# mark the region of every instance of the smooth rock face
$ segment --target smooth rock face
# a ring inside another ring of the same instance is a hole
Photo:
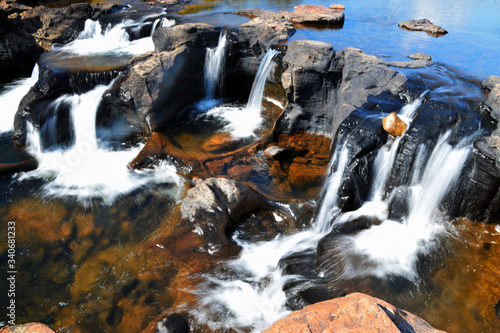
[[[354,293],[344,297],[322,302],[310,305],[301,310],[293,312],[287,317],[276,322],[268,329],[263,333],[308,332],[370,332],[419,333],[444,332],[434,328],[420,318],[408,312],[396,308],[390,304],[382,300],[360,293]]]
[[[394,136],[401,136],[406,131],[407,127],[408,127],[406,123],[399,118],[395,112],[393,112],[384,118],[382,122],[384,130],[388,133]]]
[[[402,28],[413,31],[424,31],[436,37],[441,36],[448,33],[445,29],[439,26],[432,24],[429,20],[425,19],[418,20],[409,20],[403,21],[398,24],[399,27]]]
[[[313,41],[294,41],[289,46],[283,60],[283,66],[286,70],[282,74],[282,83],[285,90],[288,102],[285,107],[282,123],[285,132],[293,132],[306,131],[329,136],[333,114],[333,110],[337,101],[336,94],[341,79],[342,63],[342,52],[336,53],[331,45],[326,43]]]

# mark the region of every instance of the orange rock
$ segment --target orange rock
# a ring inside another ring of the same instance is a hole
[[[320,184],[323,180],[326,174],[327,168],[324,166],[315,165],[311,164],[303,164],[295,162],[290,165],[289,170],[289,174],[288,179],[291,185],[302,187],[312,186],[316,186]]]
[[[399,118],[395,112],[393,112],[384,118],[382,122],[384,130],[388,133],[395,136],[399,136],[403,135],[407,128],[407,124]]]
[[[46,325],[39,323],[29,323],[27,324],[11,326],[7,326],[1,329],[0,328],[0,333],[53,333],[55,332]]]
[[[210,152],[213,152],[221,150],[233,148],[237,143],[231,135],[227,133],[217,133],[209,138],[202,146],[203,149]]]
[[[249,180],[253,173],[255,175],[255,171],[253,167],[249,165],[238,165],[233,167],[228,170],[228,176],[232,179],[238,180],[240,181]]]
[[[329,6],[330,9],[337,10],[345,10],[345,6],[341,4],[333,4]]]
[[[346,332],[369,333],[373,332],[396,333],[404,332],[427,333],[431,333],[444,332],[433,328],[422,319],[410,313],[398,309],[385,301],[360,293],[354,293],[345,297],[339,298],[310,305],[301,310],[293,312],[287,317],[278,321],[262,333],[274,333],[321,332],[325,333],[342,332]]]

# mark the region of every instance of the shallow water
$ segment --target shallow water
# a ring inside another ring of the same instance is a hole
[[[90,173],[71,176],[71,181],[59,186],[56,171],[42,175],[7,176],[0,179],[0,223],[4,226],[10,221],[16,221],[16,254],[18,323],[37,321],[47,323],[60,332],[136,332],[154,324],[171,309],[191,307],[202,322],[208,322],[216,328],[229,327],[243,331],[257,331],[289,312],[282,289],[286,281],[276,267],[284,254],[313,249],[310,242],[317,242],[330,226],[310,221],[322,197],[318,188],[300,189],[288,186],[284,191],[278,189],[265,165],[255,156],[234,162],[238,155],[224,159],[230,165],[241,163],[257,172],[244,180],[263,192],[282,200],[272,203],[272,209],[245,217],[245,224],[235,232],[233,241],[244,250],[232,249],[219,255],[190,252],[197,240],[195,233],[179,225],[178,199],[184,194],[180,184],[172,181],[172,168],[138,171],[151,179],[158,170],[166,179],[153,187],[141,183],[131,191],[107,194],[111,199],[84,194],[78,185],[87,181],[94,189],[118,177],[107,167],[117,162],[113,155],[122,153],[92,147],[113,160],[89,159]],[[440,64],[416,71],[404,70],[413,79],[419,93],[431,89],[434,99],[475,112],[473,105],[483,97],[478,82],[490,75],[500,73],[497,56],[500,52],[500,2],[493,0],[477,1],[457,0],[452,3],[442,0],[402,1],[353,0],[345,4],[346,21],[342,29],[299,29],[290,40],[313,39],[331,43],[336,50],[349,46],[392,60],[405,60],[410,53],[425,52]],[[430,255],[419,253],[416,268],[413,250],[407,270],[419,276],[411,281],[397,274],[402,265],[398,261],[395,274],[382,273],[377,276],[331,279],[328,283],[333,296],[358,290],[379,297],[422,317],[436,327],[454,332],[494,332],[500,329],[495,307],[500,297],[498,265],[500,234],[499,227],[450,218],[443,223]],[[183,15],[139,6],[114,15],[107,20],[116,24],[124,19],[135,20],[144,32],[152,30],[156,19],[169,16],[178,22],[199,21],[221,26],[235,27],[248,19],[223,13],[243,8],[262,7],[276,11],[289,10],[300,3],[331,4],[325,1],[255,1],[211,1]],[[241,140],[220,150],[203,147],[207,143],[218,143],[216,133],[228,123],[183,113],[168,135],[186,155],[204,154],[204,158],[216,158],[246,147],[265,136],[282,109],[264,101],[262,120],[264,125],[254,138]],[[57,48],[45,55],[44,62],[56,63],[64,57],[61,67],[94,70],[124,65],[133,55],[152,49],[151,37],[135,37],[130,25],[116,30],[124,37],[117,49],[104,39],[89,57],[78,44],[83,38],[71,45]],[[12,146],[10,136],[12,115],[2,116],[0,142],[0,163],[18,162],[26,158]],[[426,18],[450,31],[447,35],[437,38],[422,32],[410,32],[397,27],[398,21]],[[126,166],[137,151],[126,147],[120,167],[126,179],[130,173]],[[374,235],[363,233],[350,242],[361,252],[367,251],[369,244],[362,240]],[[483,115],[475,115],[466,120],[490,130],[492,123]],[[0,262],[3,272],[7,271],[7,242],[0,242]],[[179,173],[193,177],[206,177],[206,170],[178,168]],[[106,172],[98,185],[87,179],[102,169]],[[339,214],[334,202],[322,212],[324,217]],[[223,306],[211,312],[205,309],[218,302],[232,308],[233,316]],[[0,294],[5,295],[8,288],[6,280],[1,279]],[[211,105],[234,100],[233,96],[224,96]],[[378,255],[382,260],[394,254],[390,249]],[[340,179],[331,179],[331,187],[339,186]],[[26,90],[29,78],[18,82]],[[228,176],[225,165],[217,175]],[[0,230],[1,240],[6,238],[6,228]],[[247,296],[251,303],[234,301]],[[471,126],[464,126],[463,132],[473,132]],[[339,155],[336,165],[348,157]],[[391,228],[391,223],[373,231]],[[2,297],[0,303],[5,308],[7,299]],[[399,222],[393,229],[405,229]]]

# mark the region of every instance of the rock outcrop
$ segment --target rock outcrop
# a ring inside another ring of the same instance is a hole
[[[1,329],[0,328],[0,333],[54,333],[54,332],[51,328],[44,324],[38,323],[30,323],[26,324],[11,326],[7,326]]]
[[[342,332],[346,331],[359,332],[382,332],[407,333],[411,332],[418,333],[444,332],[434,328],[422,319],[408,312],[396,308],[390,304],[382,300],[360,293],[354,293],[343,297],[310,305],[301,310],[293,312],[287,317],[276,322],[268,329],[262,333],[310,332]]]
[[[445,29],[439,26],[433,24],[427,19],[421,19],[417,20],[409,20],[403,21],[398,24],[399,27],[405,29],[412,31],[424,31],[433,36],[437,37],[442,36],[448,33]]]
[[[16,1],[8,0],[1,0],[0,5],[0,68],[9,70],[12,66],[24,68],[26,66],[32,68],[35,60],[55,43],[66,43],[77,38],[79,33],[83,29],[85,20],[90,19],[96,20],[103,15],[117,10],[122,6],[109,3],[90,4],[80,3],[61,8],[50,8],[42,6],[32,7],[26,6]]]

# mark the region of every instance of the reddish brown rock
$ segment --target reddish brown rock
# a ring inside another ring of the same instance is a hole
[[[46,325],[39,323],[29,323],[27,324],[11,326],[7,326],[1,329],[0,328],[0,333],[54,333],[54,332],[51,328]]]
[[[224,150],[228,150],[234,148],[239,142],[233,138],[229,133],[217,133],[212,136],[203,143],[202,148],[209,152],[215,152]]]
[[[399,136],[403,135],[407,128],[407,124],[399,118],[395,112],[393,112],[384,118],[382,122],[384,130],[388,133],[395,136]]]
[[[331,9],[324,6],[312,5],[299,5],[294,7],[294,11],[290,15],[293,23],[304,24],[316,24],[329,25],[342,26],[344,23],[344,12]]]
[[[290,184],[299,187],[316,186],[322,183],[323,180],[326,175],[327,168],[323,166],[316,165],[312,164],[304,164],[295,162],[290,165],[289,169],[289,173],[288,180]]]
[[[333,4],[329,6],[330,9],[337,10],[345,10],[345,6],[341,4]]]
[[[365,332],[369,333],[374,332],[394,333],[405,332],[423,333],[440,332],[444,332],[434,328],[420,318],[412,314],[396,308],[390,304],[382,300],[360,293],[354,293],[345,297],[339,298],[310,305],[301,310],[293,312],[287,317],[276,322],[268,329],[263,333],[276,333],[321,332],[325,333],[342,332]]]

